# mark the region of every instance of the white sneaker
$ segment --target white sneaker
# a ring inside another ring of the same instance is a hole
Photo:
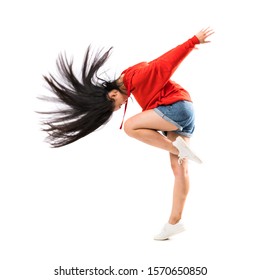
[[[172,143],[179,151],[179,156],[178,154],[179,159],[178,161],[180,165],[182,163],[183,159],[187,158],[188,159],[198,163],[202,163],[202,160],[197,156],[195,154],[190,148],[186,142],[184,141],[182,137],[178,136],[174,142]]]
[[[166,240],[170,237],[176,234],[183,232],[185,229],[182,223],[181,222],[177,222],[179,223],[173,225],[168,223],[165,224],[160,234],[156,235],[154,238],[154,240]]]

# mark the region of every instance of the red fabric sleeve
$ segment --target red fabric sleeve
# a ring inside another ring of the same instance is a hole
[[[193,36],[192,38],[181,44],[157,58],[149,62],[143,62],[126,69],[123,73],[125,74],[124,79],[124,83],[128,91],[129,96],[131,91],[132,93],[139,104],[144,110],[157,107],[160,104],[170,104],[178,100],[190,100],[189,94],[177,84],[170,80],[171,77],[185,57],[192,51],[195,45],[200,43],[197,37]]]
[[[193,37],[182,44],[176,47],[162,55],[156,59],[148,63],[151,65],[153,65],[153,67],[157,68],[158,72],[168,72],[168,77],[167,75],[166,79],[169,79],[189,53],[193,50],[195,45],[200,43],[197,37],[193,35]]]
[[[143,63],[135,67],[132,72],[134,73],[133,80],[132,78],[130,84],[131,89],[138,89],[138,91],[143,91],[144,95],[147,91],[147,90],[156,92],[164,87],[164,86],[170,79],[172,75],[176,70],[180,64],[184,59],[194,48],[195,44],[199,44],[199,39],[195,36],[194,36],[182,44],[176,47],[162,55],[156,59],[148,63]]]

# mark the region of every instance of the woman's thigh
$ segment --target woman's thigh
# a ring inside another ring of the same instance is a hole
[[[146,129],[150,129],[164,131],[170,131],[178,129],[175,125],[164,119],[160,116],[153,110],[148,110],[140,113],[134,116],[129,118],[125,123],[124,126],[125,130]]]

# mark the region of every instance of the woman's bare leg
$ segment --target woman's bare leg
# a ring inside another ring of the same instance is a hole
[[[124,127],[125,131],[129,136],[134,138],[145,143],[153,146],[167,151],[170,153],[170,157],[171,165],[175,178],[174,188],[173,193],[173,201],[171,213],[169,219],[169,224],[175,224],[181,219],[184,206],[189,189],[188,161],[189,160],[184,159],[180,165],[177,156],[179,152],[177,148],[172,144],[176,139],[179,135],[171,131],[177,129],[177,127],[165,120],[152,110],[148,110],[136,115],[132,117],[126,121]],[[167,137],[160,134],[157,130],[164,131],[168,131]],[[189,142],[189,138],[183,137],[186,142]]]
[[[172,208],[168,223],[169,222],[171,224],[175,224],[181,219],[187,195],[189,191],[189,186],[190,186],[189,182],[188,165],[188,160],[183,160],[181,166],[178,162],[178,156],[174,155],[175,154],[170,153],[170,157],[171,167],[173,171],[175,178],[173,193],[173,197]],[[179,135],[173,132],[168,132],[167,136],[171,142],[175,140]],[[189,138],[185,137],[182,138],[186,141],[189,142]]]
[[[164,131],[170,131],[178,129],[176,126],[165,120],[160,116],[153,110],[147,110],[132,117],[127,120],[124,125],[124,130],[129,136],[134,138],[147,144],[151,145],[155,147],[160,148],[169,152],[172,154],[177,155],[179,152],[177,148],[173,146],[172,141],[158,132],[157,130]]]

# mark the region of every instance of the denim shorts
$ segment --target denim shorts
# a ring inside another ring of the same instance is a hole
[[[154,111],[158,114],[164,119],[170,122],[175,125],[178,129],[174,131],[174,132],[183,136],[190,137],[191,137],[194,131],[195,127],[195,117],[194,112],[193,103],[188,101],[178,101],[178,102],[168,105],[161,105],[154,109]],[[165,136],[166,134],[167,136],[167,132],[163,132]]]

